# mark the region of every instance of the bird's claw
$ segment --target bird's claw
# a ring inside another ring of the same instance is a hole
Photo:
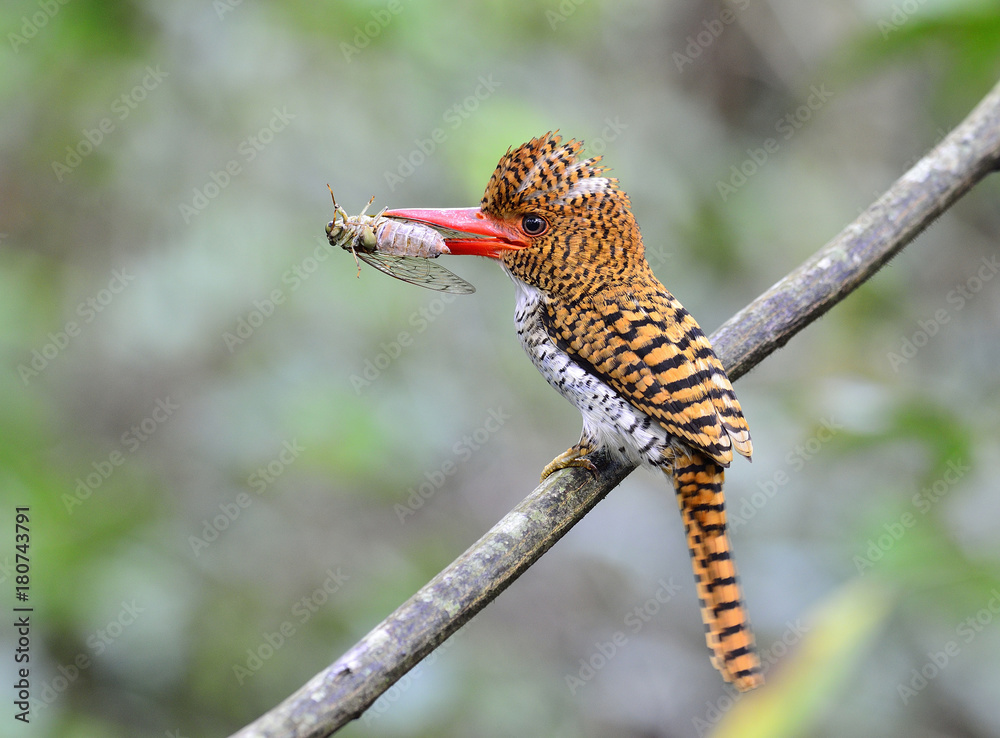
[[[580,467],[586,469],[595,479],[598,475],[598,468],[585,456],[593,449],[581,447],[579,444],[572,447],[558,456],[545,466],[541,475],[540,481],[544,481],[549,476],[555,472],[565,468],[576,467]]]

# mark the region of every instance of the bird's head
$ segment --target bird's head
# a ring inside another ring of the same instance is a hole
[[[501,260],[513,276],[550,293],[597,289],[607,284],[627,281],[645,261],[641,237],[631,212],[628,196],[618,188],[617,180],[604,176],[606,168],[599,165],[600,157],[580,159],[583,143],[573,140],[563,143],[559,135],[551,133],[510,150],[501,158],[490,179],[479,208],[387,210],[385,216],[424,223],[440,230],[451,253],[485,256]]]

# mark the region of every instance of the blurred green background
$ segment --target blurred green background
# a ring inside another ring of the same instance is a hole
[[[31,507],[31,725],[15,723],[10,697],[3,703],[4,734],[35,736],[223,736],[252,720],[309,680],[467,547],[532,488],[543,465],[578,438],[579,416],[526,361],[512,328],[513,289],[498,267],[482,259],[444,263],[479,288],[475,296],[447,297],[392,280],[324,248],[323,228],[334,212],[325,185],[355,214],[374,193],[377,207],[474,206],[504,150],[555,128],[602,154],[631,197],[656,272],[709,332],[827,241],[964,116],[1000,77],[1000,13],[995,2],[843,0],[827,3],[544,2],[175,3],[18,0],[2,8],[0,140],[0,459],[2,603],[14,607],[14,506]],[[867,285],[736,385],[754,435],[754,464],[733,463],[727,486],[735,549],[770,683],[737,700],[710,666],[674,496],[659,477],[636,472],[505,594],[341,734],[348,736],[1000,735],[1000,497],[999,185],[990,180],[968,195]],[[15,680],[15,631],[3,626],[0,665],[5,685]]]

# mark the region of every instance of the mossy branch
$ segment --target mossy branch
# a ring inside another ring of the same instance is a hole
[[[599,472],[595,478],[583,469],[566,469],[549,477],[492,529],[333,664],[276,707],[232,738],[323,738],[361,715],[379,696],[514,581],[633,470],[604,456],[591,456]],[[728,321],[712,337],[713,346],[734,382],[869,278],[975,184],[1000,166],[1000,87],[999,83],[965,120],[833,240]]]

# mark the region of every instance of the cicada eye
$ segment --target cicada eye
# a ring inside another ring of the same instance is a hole
[[[326,232],[328,236],[328,238],[332,236],[335,225],[333,221],[330,221],[326,227]]]

